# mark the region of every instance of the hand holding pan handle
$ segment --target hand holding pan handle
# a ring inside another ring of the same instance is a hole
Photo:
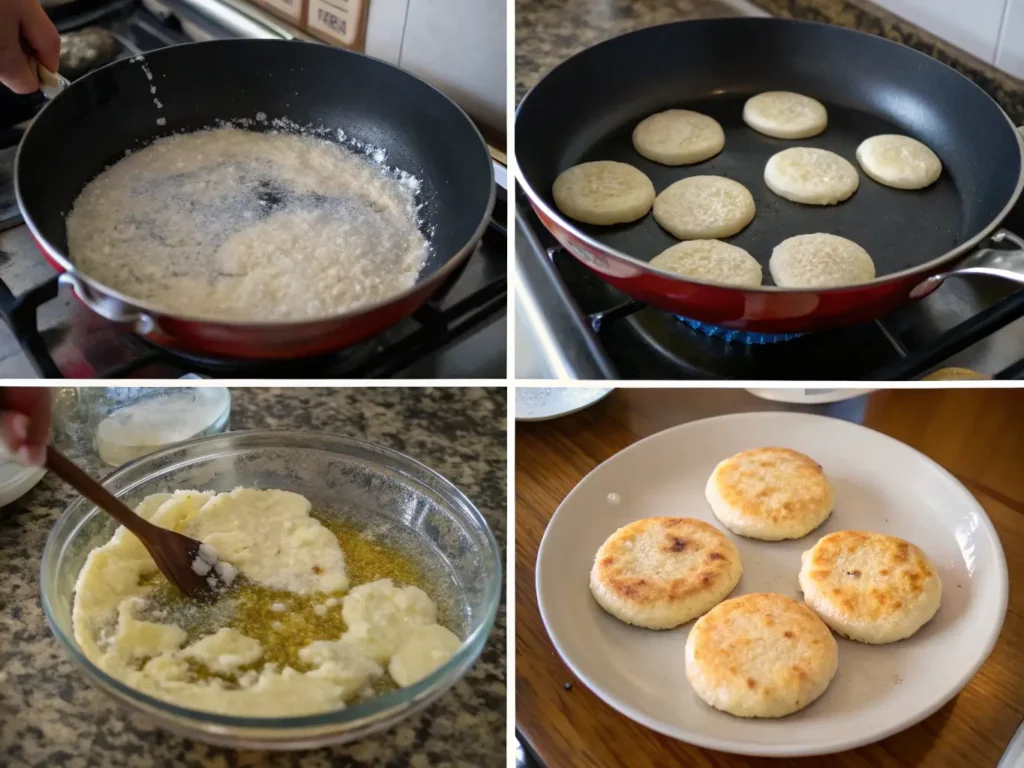
[[[921,283],[911,291],[911,298],[926,296],[948,278],[953,277],[973,275],[985,275],[1003,278],[1024,285],[1024,240],[1004,228],[991,235],[991,243],[998,244],[1008,241],[1017,247],[1013,249],[1003,249],[987,247],[975,251],[952,270],[934,275]]]
[[[157,327],[157,323],[149,314],[133,308],[113,297],[97,294],[87,283],[71,272],[63,272],[58,279],[61,284],[70,286],[78,297],[93,311],[102,317],[115,323],[131,327],[137,334],[145,336],[155,331]]]

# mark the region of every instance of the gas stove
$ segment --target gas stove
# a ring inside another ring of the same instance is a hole
[[[188,374],[222,378],[308,379],[327,378],[505,378],[506,370],[507,243],[507,179],[505,167],[495,161],[498,195],[492,219],[479,246],[463,268],[421,310],[375,338],[336,353],[301,360],[233,361],[194,357],[159,348],[101,318],[76,301],[70,288],[59,285],[53,270],[36,247],[18,212],[13,189],[13,159],[24,128],[44,103],[40,95],[16,97],[0,87],[0,237],[0,345],[0,378],[176,378]],[[188,41],[235,38],[310,39],[301,32],[239,0],[69,0],[49,12],[64,39],[61,70],[71,80],[113,60]]]
[[[951,279],[928,297],[872,323],[811,334],[775,336],[742,333],[704,325],[636,302],[602,281],[565,251],[543,226],[523,196],[516,205],[516,377],[520,379],[639,380],[693,380],[889,381],[918,379],[940,368],[964,368],[997,379],[1024,379],[1024,290],[997,279]],[[1024,203],[1020,203],[1003,224],[1011,231],[1024,232]]]

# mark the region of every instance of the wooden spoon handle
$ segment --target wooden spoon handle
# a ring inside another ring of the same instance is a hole
[[[85,497],[109,514],[133,533],[143,538],[150,525],[146,520],[140,517],[73,462],[52,446],[47,445],[45,466]]]

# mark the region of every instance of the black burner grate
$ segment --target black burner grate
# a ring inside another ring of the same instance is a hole
[[[140,345],[138,338],[111,325],[103,330],[123,338],[124,344],[134,350],[127,359],[91,373],[100,378],[158,377],[185,372],[217,378],[314,379],[323,378],[388,378],[398,376],[413,365],[470,336],[502,315],[507,305],[506,245],[507,235],[503,223],[492,220],[477,251],[434,297],[408,318],[369,341],[329,354],[291,360],[233,360],[196,356],[146,343]],[[46,339],[54,334],[39,329],[38,308],[58,296],[59,284],[56,276],[16,297],[0,279],[0,313],[38,374],[45,378],[65,378]]]
[[[537,272],[560,281],[566,290],[550,292],[567,304],[558,311],[576,316],[582,326],[593,332],[592,354],[598,357],[591,368],[612,372],[613,377],[634,380],[684,379],[731,380],[889,381],[917,379],[944,365],[961,364],[957,358],[989,343],[997,332],[1024,316],[1024,291],[999,281],[951,280],[929,297],[872,323],[810,334],[767,337],[710,326],[646,306],[611,287],[561,248],[522,198],[519,210],[540,247],[531,257],[550,261],[554,269]],[[1012,362],[1001,362],[1002,370],[980,370],[996,378],[1024,378],[1024,343],[1011,352]],[[1006,225],[1019,231],[1024,227],[1024,214],[1015,210]]]

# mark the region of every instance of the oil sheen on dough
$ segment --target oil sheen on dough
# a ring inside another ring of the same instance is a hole
[[[231,715],[276,717],[305,714],[340,708],[355,698],[372,696],[373,685],[387,675],[400,687],[413,684],[447,661],[462,644],[452,632],[437,624],[437,606],[423,590],[383,579],[356,586],[339,600],[325,599],[324,609],[341,612],[346,629],[339,637],[312,641],[298,651],[297,667],[261,662],[263,649],[258,641],[226,626],[193,638],[150,604],[156,565],[136,537],[120,526],[110,541],[90,553],[76,583],[73,616],[75,639],[92,664],[131,687],[179,706]],[[337,594],[349,589],[346,560],[336,537],[310,515],[310,502],[296,493],[274,490],[239,489],[219,494],[183,491],[146,497],[135,511],[153,523],[201,539],[252,582],[296,594]],[[230,608],[230,592],[219,600]]]

